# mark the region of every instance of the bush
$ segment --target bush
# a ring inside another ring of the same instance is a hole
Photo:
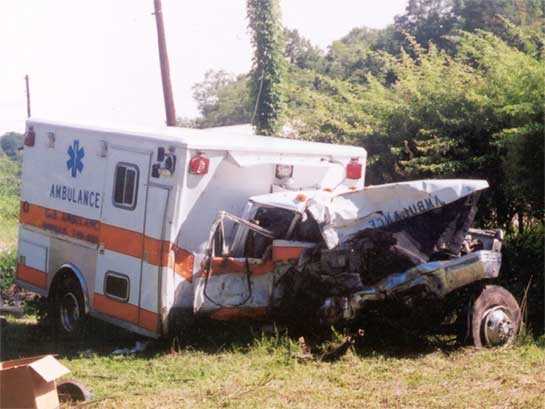
[[[11,250],[0,254],[0,290],[3,291],[7,290],[14,282],[15,277],[16,261],[16,250]]]
[[[12,160],[6,156],[0,154],[0,253],[15,244],[16,238],[17,222],[20,203],[19,195],[20,189],[20,179],[21,167],[20,163]]]
[[[545,313],[544,300],[545,296],[544,283],[544,253],[545,249],[544,242],[545,229],[543,224],[538,224],[520,233],[511,235],[506,238],[503,254],[502,272],[500,278],[501,284],[507,288],[521,301],[529,282],[530,284],[527,299],[527,326],[535,335],[544,333]]]

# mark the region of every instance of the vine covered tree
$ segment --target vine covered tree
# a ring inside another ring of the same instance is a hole
[[[247,13],[249,21],[249,26],[252,31],[252,44],[254,48],[254,55],[251,76],[252,101],[254,102],[253,123],[258,134],[271,135],[276,133],[280,127],[280,120],[284,103],[283,88],[283,79],[285,70],[283,28],[281,22],[279,0],[247,0]]]

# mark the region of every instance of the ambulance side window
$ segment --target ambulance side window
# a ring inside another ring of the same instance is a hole
[[[114,206],[129,210],[132,210],[136,207],[139,173],[137,165],[126,163],[118,163],[115,170],[114,179],[114,185],[113,200]]]
[[[117,300],[126,302],[129,298],[129,278],[123,274],[115,273],[110,271],[105,274],[104,289],[104,293],[105,295]]]

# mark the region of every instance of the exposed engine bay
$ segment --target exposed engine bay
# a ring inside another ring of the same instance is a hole
[[[393,300],[399,303],[414,304],[420,299],[441,299],[451,292],[479,280],[497,277],[501,266],[501,233],[470,230],[476,210],[478,193],[429,212],[380,228],[364,230],[332,250],[317,247],[306,252],[292,272],[292,282],[287,285],[283,301],[289,305],[286,309],[302,310],[297,300],[305,299],[306,305],[318,310],[322,322],[330,324],[352,320],[367,306],[373,308],[373,302]]]

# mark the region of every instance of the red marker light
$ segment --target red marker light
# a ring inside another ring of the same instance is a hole
[[[26,146],[27,146],[31,147],[35,145],[35,133],[33,127],[29,127],[25,135],[24,144]]]
[[[347,164],[346,171],[346,178],[356,180],[361,179],[362,175],[362,164],[360,163],[358,158],[351,158],[350,162]]]
[[[199,153],[190,160],[189,168],[189,172],[192,174],[201,175],[207,174],[208,172],[209,164],[209,160],[204,154],[200,153]]]

